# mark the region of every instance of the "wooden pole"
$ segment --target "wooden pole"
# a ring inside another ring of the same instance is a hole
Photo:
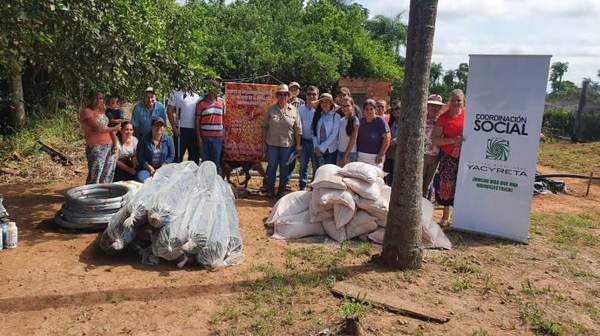
[[[586,196],[587,198],[589,195],[589,194],[592,182],[593,182],[593,177],[594,173],[592,171],[590,174],[590,178],[589,178],[587,187]]]
[[[586,103],[587,91],[589,83],[589,80],[584,80],[582,84],[582,88],[579,102],[578,107],[575,118],[573,137],[573,142],[580,142],[582,137],[582,130],[581,119],[584,107],[585,107]]]

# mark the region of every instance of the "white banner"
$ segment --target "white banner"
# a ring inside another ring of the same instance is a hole
[[[462,146],[455,198],[455,210],[452,227],[459,230],[476,232],[527,243],[533,189],[549,67],[550,56],[542,55],[470,55],[464,131],[465,141]]]

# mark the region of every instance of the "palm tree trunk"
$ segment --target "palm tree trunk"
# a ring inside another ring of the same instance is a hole
[[[429,76],[437,7],[438,0],[411,0],[410,7],[404,83],[402,99],[401,121],[398,129],[394,173],[394,178],[385,234],[384,244],[380,260],[385,265],[393,268],[406,269],[420,269],[422,260],[421,227],[422,174],[424,147],[424,126],[426,110],[426,102],[429,84]]]

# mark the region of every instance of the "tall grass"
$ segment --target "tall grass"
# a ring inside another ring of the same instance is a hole
[[[75,144],[79,145],[83,137],[82,133],[79,129],[77,109],[72,108],[61,110],[55,114],[51,115],[36,115],[32,116],[27,125],[16,133],[11,135],[0,135],[0,158],[4,159],[16,152],[24,156],[33,156],[38,155],[40,146],[37,142],[39,140],[55,145],[62,146],[66,146]]]

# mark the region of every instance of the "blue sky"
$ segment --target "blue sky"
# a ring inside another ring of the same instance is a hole
[[[565,78],[579,84],[585,76],[600,80],[597,76],[600,65],[600,0],[439,0],[433,55],[433,61],[442,63],[445,69],[454,68],[461,62],[468,62],[468,54],[500,54],[510,53],[521,54],[548,54],[553,56],[552,61],[569,61],[569,69]],[[408,12],[409,0],[356,0],[370,10],[371,15],[383,14],[390,16],[405,11],[404,20],[408,21]]]

